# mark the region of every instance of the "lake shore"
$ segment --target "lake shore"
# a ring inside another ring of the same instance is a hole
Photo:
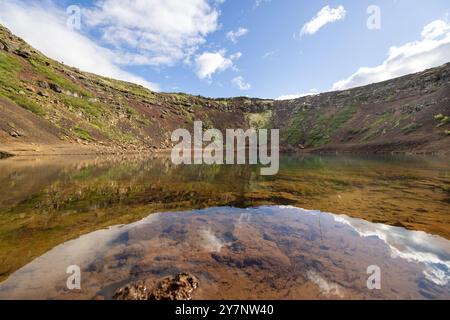
[[[168,148],[150,148],[130,146],[131,147],[112,146],[96,145],[87,143],[81,144],[61,143],[63,144],[42,144],[6,143],[2,143],[0,147],[0,159],[16,156],[50,156],[93,155],[122,155],[145,154],[149,155],[156,154],[170,154],[172,149]],[[448,139],[448,148],[439,149],[429,148],[414,150],[395,149],[391,146],[369,145],[360,145],[330,146],[319,148],[311,148],[307,149],[287,147],[280,147],[280,154],[300,154],[347,155],[424,155],[445,156],[450,155],[450,139]]]

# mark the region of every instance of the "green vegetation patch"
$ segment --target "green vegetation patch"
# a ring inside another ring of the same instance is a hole
[[[271,129],[272,110],[269,110],[261,113],[246,113],[245,116],[247,121],[252,129]]]
[[[18,75],[22,68],[20,61],[16,58],[6,54],[0,51],[0,96],[1,96],[18,105],[40,116],[44,116],[46,114],[42,108],[25,96],[24,92],[19,80]]]
[[[368,131],[370,129],[366,127],[361,127],[363,128],[356,128],[348,130],[348,134],[353,135],[363,134],[364,133]]]
[[[383,124],[390,118],[391,114],[391,112],[387,111],[385,111],[382,115],[378,116],[376,120],[373,125],[376,126]]]
[[[13,93],[18,94],[21,89],[20,83],[18,78],[18,74],[22,69],[20,62],[14,57],[8,55],[0,51],[0,91],[2,95],[7,96]]]
[[[7,55],[6,53],[0,52],[0,70],[2,71],[0,75],[0,78],[4,78],[6,74],[7,75],[16,74],[22,69],[19,60],[14,57]]]
[[[303,143],[305,147],[320,147],[330,142],[332,136],[347,122],[352,119],[357,110],[357,105],[351,105],[342,108],[332,115],[322,115],[323,110],[317,109],[312,109],[302,110],[292,117],[291,121],[286,130],[282,132],[282,139],[292,145],[299,143]]]
[[[365,142],[369,141],[373,139],[382,133],[382,130],[378,129],[376,130],[372,130],[367,133],[362,139],[362,140],[360,141]]]
[[[153,101],[156,97],[154,93],[150,90],[143,87],[139,85],[118,80],[103,77],[99,77],[102,84],[126,94],[131,94],[137,98],[142,98],[148,101]]]
[[[50,62],[44,59],[36,58],[31,58],[30,62],[36,72],[45,76],[48,80],[64,89],[80,95],[87,97],[91,97],[92,95],[91,93],[75,83],[67,79],[53,68],[50,63]]]
[[[402,128],[401,131],[403,133],[406,135],[411,133],[417,131],[422,125],[416,123],[412,123]]]
[[[89,141],[93,140],[93,139],[88,131],[84,129],[77,126],[78,127],[73,128],[73,132],[80,138],[84,140]]]
[[[90,101],[86,99],[63,95],[61,98],[64,103],[70,107],[81,112],[90,120],[99,119],[107,116],[110,111],[107,106],[102,103]]]
[[[435,115],[434,118],[438,123],[436,127],[440,127],[444,126],[448,124],[450,124],[450,116],[445,116],[442,114],[437,114],[439,115]]]
[[[8,98],[8,99],[18,105],[25,109],[30,111],[37,115],[41,116],[45,116],[46,114],[44,110],[37,104],[23,95],[17,94],[12,94],[6,97]]]

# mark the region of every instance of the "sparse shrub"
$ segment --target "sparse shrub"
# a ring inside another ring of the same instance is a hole
[[[73,132],[80,138],[84,140],[88,141],[92,140],[92,138],[89,132],[86,130],[79,127],[75,127],[74,129],[73,127]]]
[[[420,124],[412,123],[402,128],[401,131],[406,135],[411,133],[419,129],[421,126]]]
[[[445,116],[442,114],[437,114],[439,115],[435,115],[434,118],[436,121],[440,121],[439,122],[436,127],[441,127],[450,123],[450,116]]]
[[[99,102],[90,102],[87,100],[82,98],[78,98],[67,96],[62,96],[61,99],[65,104],[75,109],[81,111],[89,120],[95,119],[99,119],[108,114],[108,110],[107,106]]]
[[[374,123],[373,125],[376,126],[380,125],[386,122],[391,116],[392,115],[391,112],[387,111],[385,111],[382,115],[378,116],[378,117]]]
[[[270,129],[271,125],[272,112],[271,110],[260,113],[249,113],[245,114],[247,120],[251,128],[258,129]]]
[[[439,122],[438,127],[441,127],[450,123],[450,118],[449,116],[445,116],[442,120],[441,118],[440,124]]]
[[[352,129],[348,130],[348,134],[353,135],[361,134],[366,132],[370,129],[366,127],[362,127],[364,128]]]
[[[39,116],[45,116],[46,114],[42,108],[38,105],[26,97],[18,94],[10,94],[12,95],[8,95],[8,98],[15,103],[23,108],[28,110]]]

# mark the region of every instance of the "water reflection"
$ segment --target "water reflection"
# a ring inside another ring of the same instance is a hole
[[[243,208],[265,205],[288,205],[357,217],[372,222],[418,230],[450,239],[450,217],[448,207],[450,200],[450,165],[447,159],[427,157],[345,157],[285,156],[281,159],[279,175],[271,177],[261,177],[256,166],[174,166],[167,157],[75,157],[11,158],[0,161],[0,222],[0,281],[6,279],[10,274],[57,245],[93,231],[113,225],[132,223],[154,212],[189,210],[220,206],[231,206]],[[212,238],[206,227],[201,236],[206,239]]]
[[[426,279],[437,285],[444,286],[448,285],[450,278],[450,241],[444,239],[440,237],[430,235],[423,232],[407,232],[402,228],[394,227],[381,224],[372,224],[362,220],[351,219],[345,216],[335,216],[335,221],[348,225],[362,237],[375,237],[383,241],[390,252],[392,258],[400,258],[412,262],[421,263],[424,265],[423,274]]]
[[[154,214],[138,222],[95,232],[58,246],[16,272],[6,281],[0,284],[0,298],[53,299],[110,299],[117,288],[129,282],[141,279],[150,279],[155,282],[164,276],[187,271],[200,279],[200,290],[194,294],[196,299],[412,299],[450,299],[450,240],[416,231],[410,231],[403,228],[371,223],[363,220],[317,211],[311,211],[285,206],[264,206],[256,208],[243,209],[228,207],[220,207],[184,212]],[[67,277],[66,268],[74,263],[82,268],[82,291],[69,291],[65,287]],[[378,265],[381,270],[381,290],[368,290],[366,268],[371,265]]]

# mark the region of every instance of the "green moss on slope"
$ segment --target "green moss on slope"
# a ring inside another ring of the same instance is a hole
[[[316,108],[304,110],[297,113],[292,119],[286,130],[282,131],[282,140],[289,143],[291,145],[302,144],[306,147],[319,147],[329,143],[333,135],[346,123],[353,117],[357,110],[356,104],[339,109],[336,113],[329,115],[321,115],[322,111]]]
[[[34,57],[29,60],[34,69],[37,73],[45,76],[48,80],[66,90],[76,93],[81,96],[90,97],[93,95],[90,92],[86,90],[72,81],[70,81],[53,69],[49,60],[45,60],[44,58],[38,57]]]
[[[107,106],[99,102],[95,102],[82,98],[78,97],[66,96],[61,96],[61,99],[68,107],[81,112],[87,119],[91,120],[100,119],[108,116],[110,111]]]
[[[18,78],[18,74],[22,69],[20,62],[17,58],[6,54],[0,51],[0,96],[1,96],[18,105],[38,115],[42,116],[46,115],[43,109],[35,103],[26,97],[22,87]]]
[[[84,140],[89,141],[93,140],[90,134],[87,130],[84,129],[79,127],[76,127],[72,129],[78,137]]]
[[[272,110],[270,110],[260,113],[246,113],[245,115],[247,122],[248,122],[250,127],[254,129],[270,129],[271,127]]]

